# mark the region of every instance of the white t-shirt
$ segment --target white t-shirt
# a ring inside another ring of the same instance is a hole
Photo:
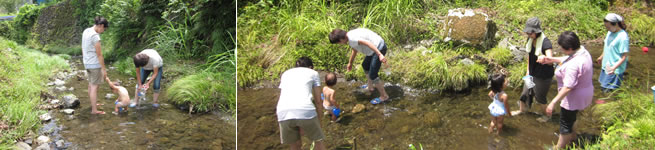
[[[362,28],[358,28],[347,32],[348,42],[349,45],[353,48],[359,52],[364,54],[367,56],[371,56],[376,53],[366,45],[361,45],[357,42],[361,40],[370,42],[377,48],[382,41],[383,43],[383,40],[381,36],[380,36],[376,33],[368,29]]]
[[[311,119],[317,116],[315,106],[312,101],[312,91],[314,87],[320,87],[320,80],[318,72],[314,71],[313,69],[302,67],[296,67],[286,71],[282,74],[279,88],[281,89],[280,97],[277,106],[277,113],[278,121],[281,121],[293,119]]]
[[[143,53],[150,57],[149,58],[148,62],[143,68],[143,69],[148,70],[154,70],[155,67],[159,68],[160,67],[163,65],[163,60],[159,54],[158,53],[158,52],[153,49],[146,49],[141,52],[142,53]]]
[[[95,46],[95,44],[101,40],[99,34],[95,31],[93,27],[84,30],[82,37],[82,47],[83,63],[85,67],[85,69],[92,69],[101,68],[99,61],[97,57]]]

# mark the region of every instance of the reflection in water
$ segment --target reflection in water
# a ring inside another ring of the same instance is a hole
[[[378,96],[376,92],[369,94],[360,92],[359,87],[364,83],[356,82],[339,82],[336,87],[336,97],[344,111],[340,123],[330,123],[327,118],[322,118],[322,128],[326,135],[326,141],[329,149],[407,149],[408,144],[422,145],[424,149],[542,149],[556,144],[559,125],[559,108],[555,108],[554,116],[549,122],[540,123],[535,120],[540,116],[534,113],[529,113],[518,116],[506,118],[504,130],[499,136],[488,134],[486,129],[491,119],[487,107],[492,100],[487,95],[488,90],[482,85],[460,93],[446,92],[441,93],[421,92],[405,87],[388,84],[385,88],[392,98],[391,102],[378,105],[369,104],[369,100]],[[287,145],[280,145],[275,109],[279,95],[279,89],[271,88],[245,89],[238,91],[238,120],[239,148],[246,149],[288,149]],[[578,143],[585,141],[594,142],[599,140],[600,124],[596,118],[601,116],[595,116],[590,112],[594,109],[593,105],[579,113],[575,126],[578,137]],[[655,70],[655,63],[649,54],[644,56],[641,51],[631,48],[626,78],[650,81],[655,79],[655,76],[647,76],[642,70]],[[511,110],[519,109],[516,103],[521,92],[519,87],[514,89],[508,88],[506,92],[509,96]],[[599,66],[594,65],[594,84],[596,91],[593,98],[608,97],[600,92],[598,82]],[[602,51],[601,47],[586,46],[595,60]],[[553,81],[548,97],[551,100],[557,93],[556,81]],[[353,108],[357,103],[367,106],[363,112],[353,113]],[[308,148],[311,143],[304,138],[304,148]],[[542,112],[539,107],[533,107],[532,112]]]
[[[69,149],[235,149],[235,121],[231,115],[215,112],[204,114],[197,114],[189,115],[186,111],[178,110],[174,106],[163,103],[159,109],[155,109],[149,104],[153,101],[148,98],[147,104],[136,108],[129,108],[127,112],[114,115],[110,113],[114,107],[114,99],[104,99],[105,94],[112,92],[105,82],[98,90],[98,104],[105,104],[98,109],[108,113],[104,115],[91,115],[87,89],[88,81],[82,80],[70,79],[66,86],[75,87],[72,93],[80,99],[80,108],[75,109],[74,115],[67,115],[55,112],[56,122],[61,128],[58,132],[69,145]],[[108,70],[109,76],[112,81],[118,80],[122,81],[121,86],[132,87],[137,82],[129,77],[118,74],[113,70]],[[84,68],[79,64],[80,58],[73,58],[78,68]],[[166,101],[165,90],[162,90],[161,100]],[[134,94],[134,89],[128,88],[131,98]],[[162,79],[164,89],[166,84],[172,82]],[[148,91],[149,98],[151,98],[152,91]]]

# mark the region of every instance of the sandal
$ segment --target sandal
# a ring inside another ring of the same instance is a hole
[[[386,102],[386,100],[382,100],[379,98],[374,98],[374,99],[370,101],[370,103],[376,105],[374,104],[378,104]]]

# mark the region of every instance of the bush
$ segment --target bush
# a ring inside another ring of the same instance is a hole
[[[236,108],[236,98],[235,81],[233,75],[207,72],[201,72],[196,74],[190,75],[177,80],[166,90],[170,101],[178,105],[185,105],[198,112],[204,112],[221,109],[224,111],[233,112]]]
[[[24,44],[30,37],[31,39],[31,30],[34,25],[36,22],[40,14],[40,10],[46,7],[46,5],[40,5],[26,4],[21,7],[14,21],[14,29],[16,30],[15,37],[12,37],[12,39],[21,44]]]

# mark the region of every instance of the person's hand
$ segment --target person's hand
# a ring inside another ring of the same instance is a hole
[[[352,65],[353,64],[349,63],[347,65],[347,71],[351,71],[352,69]]]
[[[552,114],[554,107],[555,103],[551,103],[547,106],[546,110],[546,114],[549,116],[552,116]]]
[[[606,73],[609,75],[613,75],[615,71],[616,68],[610,67],[612,66],[607,66],[605,69]]]
[[[101,68],[101,70],[103,77],[107,77],[107,73],[106,68]]]
[[[145,85],[144,83],[141,87],[145,90],[147,91],[149,87],[149,85],[147,82]]]
[[[546,56],[542,55],[538,56],[538,57],[536,61],[538,63],[545,64],[545,62],[544,62],[546,58]]]
[[[383,55],[379,55],[379,59],[381,62],[386,64],[387,60],[385,56]]]
[[[600,57],[596,59],[596,63],[600,65],[602,61],[602,58]]]

